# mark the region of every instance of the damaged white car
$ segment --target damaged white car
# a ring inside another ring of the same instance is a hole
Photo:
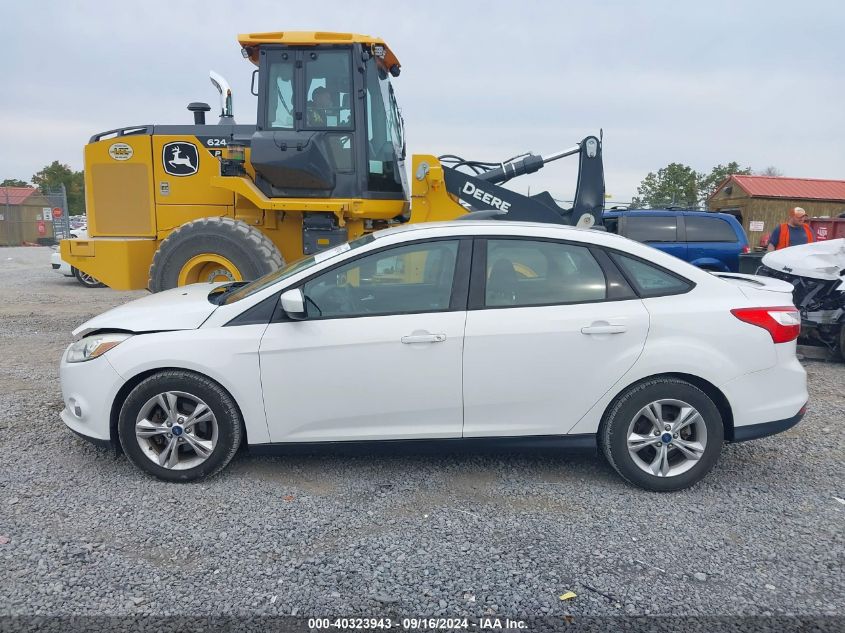
[[[845,238],[842,238],[786,248],[768,253],[762,260],[763,266],[758,270],[758,274],[773,277],[787,281],[794,286],[793,300],[801,314],[801,342],[822,343],[845,360]]]

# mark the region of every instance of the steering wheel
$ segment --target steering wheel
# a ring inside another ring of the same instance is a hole
[[[355,313],[358,309],[349,285],[342,286],[334,286],[327,289],[321,298],[321,307],[324,313],[344,314]]]

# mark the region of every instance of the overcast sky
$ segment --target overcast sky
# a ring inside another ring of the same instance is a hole
[[[237,33],[276,30],[327,30],[366,33],[384,38],[402,62],[402,74],[394,83],[406,124],[411,153],[452,153],[489,162],[530,150],[542,154],[566,148],[603,127],[607,190],[613,203],[629,200],[645,174],[671,162],[683,162],[700,171],[733,160],[760,170],[772,164],[789,176],[845,179],[845,2],[689,2],[495,2],[440,1],[377,3],[326,0],[291,2],[253,0],[236,2],[157,0],[102,2],[4,2],[0,8],[0,176],[26,179],[54,159],[82,169],[82,146],[94,132],[136,124],[189,122],[188,101],[205,101],[217,108],[217,95],[207,77],[210,68],[224,75],[233,86],[237,122],[254,123],[256,103],[249,90],[252,65],[240,56]],[[556,198],[572,198],[576,164],[573,156],[511,183],[517,191],[549,189]]]

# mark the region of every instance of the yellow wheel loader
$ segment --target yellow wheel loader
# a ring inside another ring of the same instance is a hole
[[[413,155],[409,190],[403,121],[391,84],[402,66],[383,40],[365,35],[318,32],[270,32],[239,35],[243,56],[253,63],[252,90],[258,101],[255,126],[234,122],[231,90],[224,79],[212,71],[211,80],[220,93],[220,115],[217,124],[206,124],[207,103],[191,103],[192,125],[138,125],[95,134],[84,149],[88,238],[61,241],[62,259],[116,290],[149,288],[153,292],[197,282],[249,280],[277,269],[284,264],[381,228],[403,223],[482,217],[561,223],[588,227],[600,224],[605,197],[600,138],[590,135],[571,149],[544,157],[529,153],[501,162],[468,161],[456,156]],[[527,197],[499,186],[511,178],[535,171],[551,160],[574,154],[579,156],[579,176],[573,208],[561,209],[548,193]]]

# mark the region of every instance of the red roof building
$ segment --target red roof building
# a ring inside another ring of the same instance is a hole
[[[845,180],[833,180],[744,175],[733,175],[726,180],[716,191],[712,197],[716,196],[723,187],[732,183],[737,185],[751,197],[784,198],[806,200],[821,200],[845,202]]]
[[[13,246],[36,243],[46,240],[52,240],[54,236],[54,229],[51,214],[53,205],[50,199],[41,193],[38,189],[26,187],[0,187],[0,246]]]
[[[744,226],[752,243],[758,237],[770,232],[779,224],[786,221],[789,210],[797,205],[804,208],[809,217],[836,217],[845,212],[845,180],[834,180],[744,175],[732,175],[720,184],[707,200],[709,210],[731,213],[736,216]]]
[[[11,206],[22,205],[29,197],[38,192],[37,189],[30,187],[0,187],[0,206],[10,205]]]

